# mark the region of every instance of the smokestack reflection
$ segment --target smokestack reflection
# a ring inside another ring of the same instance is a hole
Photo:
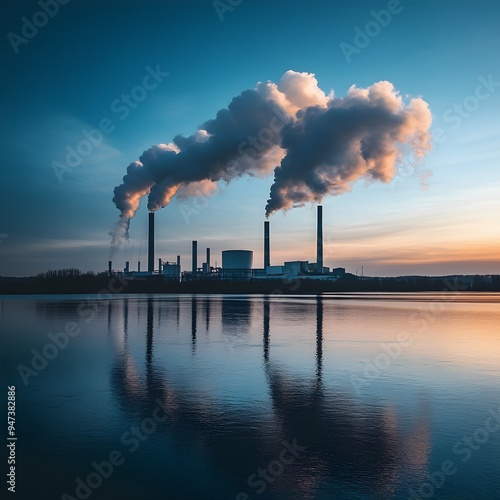
[[[321,296],[318,296],[316,300],[316,365],[317,385],[321,382],[322,373],[323,351],[323,300]]]
[[[146,346],[146,367],[147,379],[148,387],[151,383],[152,379],[152,371],[153,349],[153,337],[154,305],[152,297],[148,297],[147,304],[147,323]]]
[[[207,333],[209,332],[210,322],[210,298],[207,298],[205,301],[205,328]]]
[[[192,349],[193,354],[196,350],[196,346],[197,324],[197,301],[196,296],[193,295],[191,299],[191,329]]]
[[[269,344],[270,322],[270,303],[269,299],[266,295],[263,300],[264,300],[263,307],[263,336],[264,356],[264,360],[266,364],[269,360]]]

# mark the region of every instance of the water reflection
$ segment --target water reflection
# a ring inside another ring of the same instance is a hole
[[[244,346],[248,339],[251,328],[252,320],[252,301],[247,298],[234,298],[229,297],[221,299],[221,320],[223,340],[231,351],[235,348]]]
[[[153,357],[153,312],[154,314],[153,305],[153,300],[150,298],[148,298],[147,303],[147,322],[146,345],[146,371],[147,377],[148,387],[150,387],[152,382],[152,378],[153,364],[152,365]]]
[[[263,299],[263,338],[264,356],[264,360],[267,364],[269,357],[269,346],[270,324],[270,304],[269,297],[265,296]]]
[[[73,318],[75,313],[76,306],[74,300],[59,301],[55,301],[48,299],[43,300],[37,300],[34,304],[35,315],[39,316],[40,320],[59,321],[62,319]],[[26,309],[23,313],[27,313]]]
[[[75,477],[87,478],[92,461],[101,462],[117,447],[125,454],[126,462],[92,494],[92,499],[234,499],[243,491],[252,499],[407,499],[409,486],[416,491],[447,460],[454,460],[458,471],[433,498],[497,498],[500,484],[498,475],[500,432],[492,433],[466,463],[453,452],[455,443],[475,434],[489,416],[498,412],[500,296],[469,294],[448,299],[441,294],[412,296],[371,294],[367,296],[322,297],[125,295],[99,301],[87,296],[4,297],[0,341],[0,375],[8,384],[19,380],[18,363],[31,366],[32,350],[43,353],[51,333],[61,332],[69,320],[83,328],[37,376],[30,377],[28,385],[19,383],[19,467],[27,481],[20,482],[19,498],[60,498],[63,490],[75,497]],[[402,330],[408,330],[412,341],[383,373],[360,391],[354,390],[352,374],[362,378],[366,360],[372,361],[382,352],[381,343],[394,341]],[[247,479],[278,460],[285,440],[307,448],[259,493]],[[165,407],[168,418],[133,454],[121,441],[121,435],[151,417],[159,402]],[[98,303],[96,318],[76,312],[82,301],[88,311]],[[56,469],[58,482],[46,481]]]
[[[209,332],[210,324],[210,306],[211,302],[210,298],[207,297],[204,302],[205,320],[205,328],[206,332]]]
[[[268,389],[271,413],[265,418],[258,407],[241,410],[223,399],[215,401],[193,390],[179,389],[186,383],[169,370],[169,356],[164,354],[161,358],[154,355],[154,318],[163,314],[168,325],[179,324],[179,316],[183,317],[179,301],[164,301],[148,298],[146,302],[145,357],[143,374],[128,346],[129,302],[125,297],[121,303],[109,303],[108,318],[113,318],[117,308],[122,307],[123,321],[108,320],[109,333],[124,340],[121,345],[117,343],[110,383],[123,411],[138,419],[150,417],[159,397],[167,409],[170,419],[158,432],[156,439],[162,439],[162,434],[174,433],[174,438],[186,441],[213,466],[248,489],[247,478],[252,471],[277,459],[284,439],[291,444],[294,440],[307,449],[295,462],[284,468],[280,481],[269,485],[269,491],[296,492],[290,498],[307,498],[306,494],[314,490],[331,492],[349,488],[355,478],[357,491],[372,492],[387,497],[395,493],[403,473],[422,474],[426,471],[430,449],[429,401],[425,400],[420,406],[412,428],[405,435],[400,427],[398,412],[393,406],[383,404],[369,405],[334,387],[325,386],[323,381],[324,303],[321,297],[293,309],[295,318],[298,309],[303,316],[315,315],[315,320],[302,324],[316,325],[310,336],[315,339],[315,377],[310,381],[273,358],[272,335],[274,314],[280,318],[290,316],[291,307],[264,296],[262,300],[262,341],[264,374]],[[249,334],[253,320],[254,304],[249,298],[217,298],[220,303],[222,335],[241,337]],[[189,297],[190,307],[183,311],[190,311],[192,352],[200,354],[204,346],[197,346],[197,320],[199,298]],[[209,330],[210,299],[203,299],[205,326]],[[136,304],[138,314],[145,302],[140,301]],[[168,323],[169,317],[175,317],[178,321]],[[246,454],[242,466],[242,451]],[[117,331],[117,324],[124,330]]]
[[[270,361],[267,326],[264,335],[264,350],[265,368],[274,409],[281,425],[281,432],[288,439],[296,438],[298,442],[307,444],[308,452],[300,464],[302,471],[307,471],[308,480],[304,492],[311,487],[332,479],[347,484],[355,477],[363,482],[367,491],[375,491],[385,495],[392,495],[396,489],[398,476],[405,466],[406,457],[402,454],[398,438],[398,417],[393,408],[368,409],[338,391],[325,390],[322,383],[323,351],[323,299],[319,296],[316,300],[316,381],[313,385],[304,384],[303,380]],[[419,421],[419,439],[428,435],[428,418]],[[287,479],[293,483],[294,489],[302,490],[303,485],[297,474],[293,474]],[[425,466],[428,456],[429,447],[424,444],[419,447],[421,451],[427,449],[427,454],[420,456]]]
[[[322,369],[322,359],[323,353],[322,349],[323,345],[323,300],[320,295],[316,300],[316,363],[317,365],[316,370],[318,385],[321,381]]]
[[[112,302],[108,303],[110,310],[122,307],[123,321],[116,323],[108,323],[108,333],[114,335],[115,339],[116,353],[111,372],[110,384],[118,398],[123,409],[140,418],[147,412],[148,408],[154,408],[154,401],[156,397],[163,396],[168,390],[164,374],[161,370],[155,367],[154,360],[154,329],[155,303],[152,298],[148,298],[146,302],[145,349],[144,374],[142,374],[134,356],[130,353],[128,329],[129,319],[129,299],[125,298],[120,303]],[[141,309],[140,304],[137,308],[137,316],[138,322],[141,317],[140,313]],[[123,331],[118,331],[111,326],[123,325]]]
[[[196,347],[197,324],[197,300],[195,296],[194,295],[191,299],[191,330],[192,348],[194,354]]]

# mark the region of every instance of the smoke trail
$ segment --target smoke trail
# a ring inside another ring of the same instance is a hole
[[[420,99],[414,99],[406,106],[390,82],[380,82],[366,89],[351,88],[346,98],[334,98],[333,92],[327,95],[319,88],[314,74],[287,71],[278,83],[258,83],[255,89],[243,92],[217,113],[215,118],[204,123],[196,133],[188,137],[176,136],[172,143],[154,145],[128,166],[123,183],[115,188],[113,201],[120,211],[120,217],[111,233],[113,246],[127,239],[130,220],[135,214],[142,198],[148,195],[148,210],[154,211],[169,204],[173,198],[213,193],[218,182],[228,182],[243,175],[266,176],[274,172],[275,179],[265,214],[322,199],[326,194],[339,194],[349,188],[350,183],[363,176],[388,182],[394,174],[395,164],[401,156],[401,147],[408,146],[419,156],[429,149],[429,129],[431,116],[426,103]]]

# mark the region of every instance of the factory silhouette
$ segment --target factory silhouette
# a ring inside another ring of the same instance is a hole
[[[154,277],[170,281],[181,281],[185,282],[219,280],[230,281],[265,280],[292,280],[300,277],[315,280],[323,280],[336,281],[346,275],[345,269],[341,267],[331,269],[324,266],[323,251],[323,206],[317,205],[317,213],[316,262],[312,263],[302,260],[285,262],[281,265],[271,265],[271,248],[270,223],[267,219],[264,223],[264,252],[263,267],[253,268],[253,251],[241,249],[222,250],[222,267],[211,266],[211,249],[206,247],[206,258],[200,267],[198,263],[198,241],[192,241],[191,268],[188,272],[181,269],[181,258],[180,254],[174,262],[164,261],[160,258],[155,261],[155,217],[154,212],[149,212],[148,237],[148,263],[147,270],[141,270],[141,262],[137,262],[137,271],[130,270],[130,261],[126,262],[123,270],[116,273],[126,279],[146,279]],[[108,276],[115,274],[113,270],[113,261],[108,261]]]
[[[149,212],[148,231],[147,269],[141,269],[141,261],[137,262],[136,270],[132,270],[128,260],[120,270],[113,269],[113,262],[109,260],[107,270],[83,273],[76,268],[45,271],[36,276],[17,278],[0,276],[0,293],[9,294],[66,293],[118,293],[146,293],[285,294],[313,294],[333,292],[404,292],[437,291],[459,292],[464,291],[500,291],[500,274],[478,275],[462,275],[458,274],[438,276],[407,275],[391,277],[381,277],[351,274],[342,267],[329,268],[324,265],[323,250],[323,206],[317,205],[316,263],[305,260],[287,261],[281,265],[271,264],[271,240],[270,221],[264,221],[262,267],[254,267],[253,251],[246,249],[228,249],[222,251],[222,266],[212,265],[211,248],[206,248],[205,261],[198,265],[198,241],[192,241],[191,264],[190,269],[182,270],[180,255],[172,262],[155,257],[155,212]]]

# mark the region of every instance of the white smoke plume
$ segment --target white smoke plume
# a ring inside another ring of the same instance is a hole
[[[390,182],[395,175],[397,162],[402,160],[403,150],[421,158],[430,150],[430,127],[432,118],[427,103],[420,98],[412,99],[406,106],[391,82],[381,81],[365,89],[350,87],[347,97],[330,99],[326,107],[315,106],[299,110],[295,119],[283,128],[281,147],[287,152],[280,164],[274,171],[274,180],[266,209],[266,216],[276,211],[302,205],[308,202],[319,202],[327,195],[337,195],[349,190],[352,183],[361,178]]]
[[[431,115],[426,102],[418,97],[405,104],[391,83],[383,81],[364,89],[351,87],[346,98],[336,98],[320,89],[314,74],[287,71],[278,83],[258,83],[255,89],[243,92],[217,113],[215,118],[204,123],[196,133],[188,137],[176,136],[171,143],[154,145],[128,166],[123,183],[115,188],[113,201],[120,211],[120,217],[111,234],[115,246],[127,238],[130,221],[139,207],[141,199],[148,194],[148,210],[154,211],[169,204],[174,196],[183,197],[214,193],[220,180],[226,183],[243,175],[268,176],[274,171],[274,181],[266,209],[266,215],[310,202],[318,202],[328,194],[339,194],[347,190],[353,182],[362,177],[389,182],[395,174],[397,162],[401,159],[403,149],[408,147],[419,157],[430,150],[430,134]]]

